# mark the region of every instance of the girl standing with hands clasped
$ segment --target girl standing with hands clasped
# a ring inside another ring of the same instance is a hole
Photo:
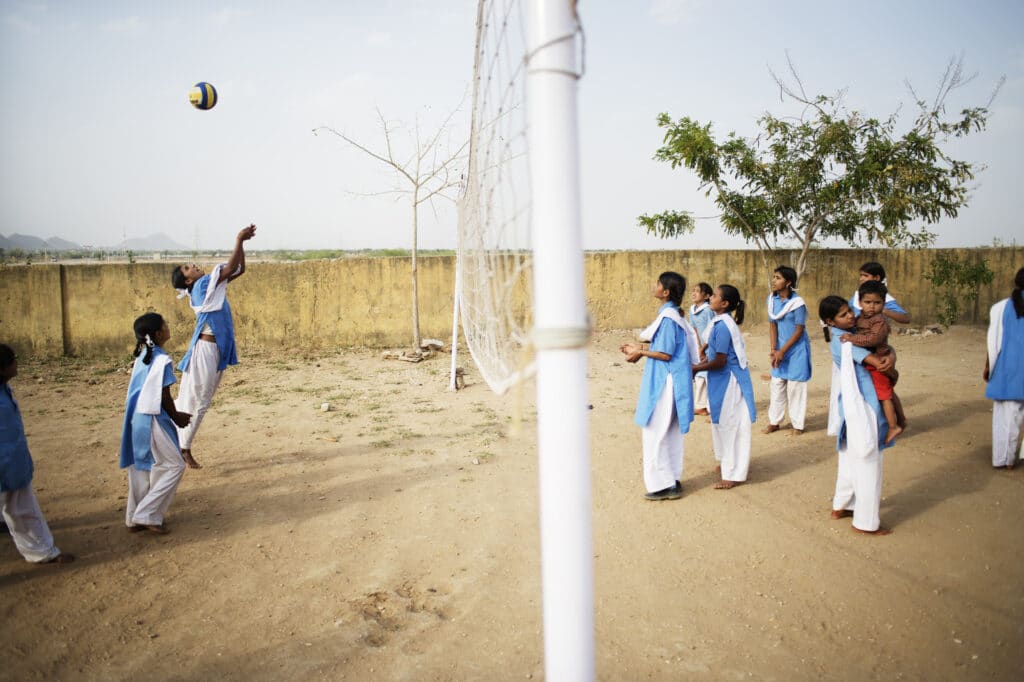
[[[871,365],[881,372],[887,372],[895,361],[895,351],[882,357],[849,343],[841,343],[839,336],[856,329],[856,319],[849,305],[840,296],[827,296],[819,303],[819,317],[825,325],[824,336],[829,343],[834,366],[833,381],[839,383],[838,390],[833,390],[835,404],[830,407],[836,419],[834,426],[830,423],[829,435],[837,436],[838,461],[836,486],[832,504],[831,519],[852,517],[852,529],[862,533],[884,535],[892,532],[880,525],[879,511],[882,485],[882,451],[894,443],[886,441],[888,425],[870,376],[864,365]]]
[[[990,322],[987,339],[987,358],[983,376],[987,383],[985,396],[994,401],[992,425],[992,466],[998,468],[1013,469],[1018,459],[1024,455],[1024,451],[1018,451],[1018,444],[1024,419],[1024,268],[1017,271],[1011,296],[996,303],[990,310]]]
[[[185,462],[179,446],[176,428],[184,428],[189,424],[190,415],[177,411],[168,388],[175,382],[172,359],[161,347],[171,337],[167,324],[158,313],[147,313],[135,320],[134,331],[137,343],[134,353],[136,358],[128,389],[120,455],[120,467],[128,470],[128,494],[126,508],[126,525],[129,532],[147,530],[160,534],[168,533],[163,519],[185,471]]]
[[[811,353],[809,337],[806,331],[807,308],[805,302],[796,292],[797,274],[793,268],[781,265],[774,270],[771,280],[771,290],[766,303],[769,318],[771,378],[768,423],[763,432],[768,434],[778,431],[788,406],[794,436],[804,433],[807,400],[807,383],[811,377]]]
[[[693,365],[692,372],[708,371],[707,379],[714,451],[721,478],[715,489],[730,489],[746,481],[750,460],[751,427],[756,418],[756,412],[744,341],[738,327],[744,319],[745,304],[736,288],[724,283],[715,289],[708,303],[715,316],[712,320],[708,341],[705,347],[707,360]]]
[[[693,288],[691,294],[692,305],[689,310],[689,320],[697,335],[702,347],[707,341],[707,334],[714,314],[707,303],[713,292],[711,286],[705,282],[701,282]],[[702,371],[695,374],[693,379],[694,391],[694,414],[699,415],[708,415],[707,373]]]
[[[209,275],[194,263],[177,267],[172,273],[172,284],[179,293],[179,299],[188,295],[190,304],[198,318],[189,347],[177,368],[183,373],[177,404],[182,411],[194,415],[190,425],[179,432],[182,452],[189,468],[202,468],[191,453],[192,441],[211,403],[225,369],[230,365],[238,364],[231,308],[226,299],[228,283],[245,273],[244,242],[254,237],[256,226],[251,224],[238,233],[230,261],[217,265]]]
[[[643,472],[646,499],[654,501],[681,498],[684,449],[683,434],[687,433],[693,418],[693,406],[691,365],[698,357],[697,337],[689,323],[681,316],[679,308],[686,286],[685,278],[673,271],[660,274],[652,293],[661,303],[656,320],[640,334],[641,343],[626,343],[619,348],[628,362],[635,363],[646,357],[634,422],[642,428]]]

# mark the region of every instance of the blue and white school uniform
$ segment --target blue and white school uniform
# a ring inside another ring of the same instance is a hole
[[[154,347],[150,364],[143,364],[144,352],[136,359],[128,388],[119,462],[119,467],[128,470],[128,495],[126,507],[126,526],[161,525],[184,472],[185,464],[178,444],[176,427],[168,414],[162,408],[162,389],[175,383],[172,360],[160,347]]]
[[[228,283],[223,271],[226,262],[216,266],[211,273],[197,280],[189,293],[190,304],[198,318],[189,348],[178,367],[182,372],[182,380],[176,404],[178,411],[193,415],[190,424],[179,431],[180,444],[183,449],[191,449],[192,441],[210,406],[225,369],[230,365],[238,364],[232,313],[226,297]],[[217,339],[215,343],[200,339],[200,334],[211,334]]]
[[[794,429],[804,431],[807,401],[807,383],[811,377],[811,347],[806,328],[807,312],[806,304],[800,296],[792,294],[785,301],[776,293],[769,295],[766,304],[770,322],[777,327],[777,344],[774,350],[781,348],[795,332],[798,326],[804,327],[801,336],[789,349],[779,366],[771,369],[770,399],[768,414],[769,424],[777,426],[781,424],[788,406],[791,423]]]
[[[751,437],[751,425],[756,419],[753,388],[749,372],[744,340],[733,318],[728,314],[718,314],[712,320],[706,354],[709,361],[720,355],[726,355],[726,364],[722,368],[708,371],[708,383],[709,405],[712,421],[712,439],[716,459],[720,464],[722,481],[745,482],[749,470]]]
[[[691,305],[689,311],[690,323],[696,333],[701,346],[707,342],[710,331],[710,324],[714,314],[706,301],[698,305]],[[708,409],[707,384],[707,371],[700,371],[693,376],[694,409]]]
[[[832,503],[832,510],[849,510],[853,512],[852,526],[867,532],[876,531],[880,525],[879,507],[881,501],[883,450],[896,442],[885,444],[889,426],[877,397],[870,375],[862,363],[871,351],[839,341],[840,336],[848,331],[831,327],[830,349],[836,370],[833,374],[833,381],[839,381],[838,390],[834,390],[835,402],[830,411],[837,417],[830,426],[829,434],[837,437],[838,464],[836,485]]]
[[[992,450],[992,463],[994,467],[1014,466],[1018,458],[1024,457],[1024,443],[1018,451],[1021,431],[1024,421],[1024,317],[1017,317],[1016,311],[1010,299],[1004,299],[991,307],[987,342],[989,363],[989,378],[984,395],[993,401]]]
[[[644,486],[647,492],[655,492],[673,487],[682,479],[684,460],[683,434],[687,433],[693,419],[692,366],[699,358],[695,333],[672,302],[661,305],[657,319],[639,335],[642,341],[650,340],[650,351],[664,353],[670,356],[668,362],[646,357],[634,420],[642,429]]]
[[[22,419],[18,405],[8,384],[3,382],[0,386],[0,502],[3,517],[18,550],[27,561],[36,563],[49,561],[59,555],[60,551],[56,546],[31,486],[34,470],[34,466],[28,447]]]

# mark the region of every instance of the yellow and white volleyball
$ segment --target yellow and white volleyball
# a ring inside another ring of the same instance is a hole
[[[209,83],[203,82],[198,82],[190,90],[188,95],[190,103],[197,109],[206,110],[212,109],[216,105],[218,98],[215,88]]]

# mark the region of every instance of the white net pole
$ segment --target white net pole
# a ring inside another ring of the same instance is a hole
[[[576,60],[578,24],[574,0],[529,0],[526,92],[531,202],[531,229],[533,249],[533,318],[537,397],[545,668],[546,680],[592,680],[594,676],[593,594],[588,403],[586,378],[589,329],[583,290],[584,276],[579,197],[576,95],[578,73]]]
[[[459,260],[457,256],[455,259],[455,277],[453,303],[453,316],[451,350],[450,378],[449,391],[458,391],[457,370],[457,358],[458,336],[460,309],[460,297],[459,293],[461,285],[461,278]]]

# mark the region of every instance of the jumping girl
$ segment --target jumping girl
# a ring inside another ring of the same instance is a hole
[[[18,371],[17,359],[13,349],[5,344],[0,344],[0,505],[3,520],[18,550],[26,561],[33,563],[69,563],[75,558],[72,554],[63,553],[56,547],[31,485],[34,471],[34,464],[29,451],[20,410],[9,385],[10,380],[16,376]]]
[[[707,303],[713,292],[711,286],[705,282],[701,282],[691,290],[691,298],[692,304],[689,310],[689,320],[697,335],[701,346],[706,343],[711,320],[715,316]],[[694,411],[695,415],[708,415],[707,378],[707,373],[702,371],[693,376]]]
[[[708,303],[715,316],[712,321],[708,341],[704,349],[707,360],[693,365],[692,372],[707,371],[707,379],[714,451],[721,477],[715,489],[729,489],[746,481],[750,459],[751,425],[757,418],[744,341],[737,325],[743,323],[745,304],[736,288],[724,283],[715,289]]]
[[[172,359],[161,347],[170,337],[168,326],[160,314],[148,312],[135,320],[134,327],[136,346],[134,353],[136,359],[128,388],[120,454],[120,468],[128,470],[128,494],[126,508],[126,525],[129,532],[147,530],[160,534],[168,533],[164,518],[185,470],[185,464],[178,442],[175,427],[184,428],[189,424],[191,416],[176,409],[168,387],[175,383]]]
[[[192,455],[192,441],[211,403],[224,371],[230,365],[238,364],[231,308],[226,299],[227,284],[245,273],[244,242],[254,237],[256,226],[251,225],[238,232],[233,252],[228,262],[217,265],[209,275],[195,264],[181,265],[172,272],[172,283],[181,298],[187,296],[198,319],[188,349],[177,368],[183,372],[177,403],[180,410],[193,415],[191,424],[180,431],[180,442],[184,458],[189,468],[202,468]]]
[[[985,396],[994,401],[992,428],[992,467],[1013,469],[1018,459],[1024,457],[1024,448],[1018,452],[1018,444],[1024,419],[1024,268],[1017,271],[1011,296],[996,303],[990,310],[990,322],[987,340],[987,358],[983,376],[987,383]]]
[[[679,310],[686,287],[685,277],[673,272],[663,272],[653,287],[653,295],[661,303],[657,319],[639,335],[643,343],[625,343],[620,348],[629,363],[636,363],[643,357],[649,358],[644,365],[641,387],[634,420],[642,428],[643,472],[646,499],[655,501],[681,498],[684,449],[683,434],[687,433],[693,418],[692,374],[689,367],[699,358],[696,334]]]
[[[895,361],[895,351],[881,358],[865,349],[840,341],[839,336],[856,328],[856,318],[848,303],[838,296],[827,296],[819,303],[819,317],[825,325],[824,336],[829,343],[834,366],[833,381],[839,381],[839,389],[833,391],[836,403],[831,409],[836,418],[834,428],[830,425],[829,435],[837,435],[838,460],[836,485],[832,504],[831,519],[838,519],[852,516],[852,529],[862,533],[884,535],[892,532],[880,525],[879,511],[882,483],[882,450],[893,445],[886,442],[888,424],[878,400],[872,380],[864,366],[868,363],[881,372],[887,372]]]
[[[903,309],[892,295],[887,293],[883,310],[885,316],[900,324],[908,324],[911,318],[908,312]],[[878,262],[866,262],[859,268],[859,284],[871,279],[880,281],[887,286],[885,268]],[[849,302],[855,316],[859,316],[861,312],[861,307],[859,303],[859,293],[855,291]]]
[[[806,330],[807,308],[805,302],[796,292],[797,274],[793,268],[781,265],[774,270],[771,281],[771,292],[767,299],[767,310],[769,318],[771,379],[768,421],[764,433],[769,434],[778,431],[788,408],[794,436],[804,433],[807,401],[807,383],[811,377],[811,351],[809,338]]]

